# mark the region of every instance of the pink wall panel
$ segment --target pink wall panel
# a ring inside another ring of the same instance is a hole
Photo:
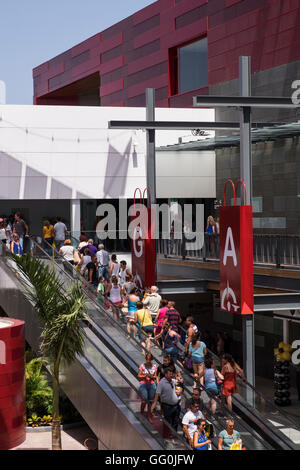
[[[170,34],[161,38],[161,48],[170,48],[176,46],[193,39],[197,38],[202,35],[205,35],[207,31],[207,23],[206,18],[198,21],[176,31],[174,31]]]
[[[228,7],[229,7],[241,1],[242,0],[225,0],[225,6]]]
[[[33,77],[35,77],[40,74],[42,74],[48,71],[49,66],[48,62],[46,62],[38,66],[33,69]]]
[[[151,66],[168,60],[168,50],[166,49],[161,49],[161,50],[150,55],[141,58],[135,61],[128,64],[128,75],[135,73],[146,68],[151,67]]]
[[[145,32],[145,33],[138,36],[134,39],[133,48],[138,48],[161,37],[162,32],[161,31],[161,27],[157,27],[150,30]]]
[[[123,66],[124,64],[124,57],[122,56],[120,56],[107,62],[105,64],[101,64],[99,68],[101,74],[105,74],[117,69]]]
[[[54,64],[54,65],[50,67],[49,71],[46,74],[45,72],[45,77],[47,77],[49,79],[64,72],[64,63],[62,62],[60,63]]]
[[[124,80],[122,79],[115,81],[102,86],[100,86],[100,96],[103,96],[111,94],[124,88]]]
[[[151,78],[147,80],[137,84],[128,88],[128,96],[129,98],[140,95],[141,94],[145,92],[145,89],[149,87],[158,89],[168,85],[168,74],[164,74],[157,77]]]
[[[91,49],[97,46],[101,41],[101,33],[99,33],[88,39],[73,47],[71,50],[72,57],[79,55],[87,50]]]
[[[99,69],[100,63],[100,58],[96,56],[75,67],[72,68],[72,78],[76,78],[76,80],[78,76],[86,73],[86,75],[90,75],[90,70],[93,69]]]
[[[141,23],[147,20],[160,13],[161,9],[161,1],[157,1],[137,12],[133,15],[133,24],[136,25]],[[172,0],[168,0],[171,5]]]
[[[205,4],[206,3],[208,3],[208,0],[189,0],[188,2],[182,1],[175,5],[174,8],[174,17],[177,17],[198,7]]]
[[[100,51],[103,53],[112,49],[122,44],[123,42],[123,33],[121,32],[111,38],[104,41],[100,44]]]

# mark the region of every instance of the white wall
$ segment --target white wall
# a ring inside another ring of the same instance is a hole
[[[169,151],[156,151],[156,158],[157,184],[156,190],[158,198],[192,198],[196,197],[209,198],[216,198],[216,186],[215,151]]]
[[[144,188],[146,184],[146,168],[145,163],[146,133],[141,130],[133,131],[108,129],[108,120],[145,120],[145,108],[89,107],[33,106],[1,105],[0,112],[0,199],[25,199],[29,200],[58,199],[77,199],[132,198],[136,186]],[[167,120],[214,121],[214,111],[201,109],[156,109],[156,120]],[[187,131],[159,131],[156,137],[157,146],[177,143],[180,136],[195,140]],[[189,197],[204,197],[200,186],[194,184]],[[163,176],[157,170],[159,185],[163,185]],[[179,179],[186,179],[186,175],[176,175],[176,187]]]

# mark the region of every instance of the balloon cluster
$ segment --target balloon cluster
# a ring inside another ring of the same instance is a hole
[[[274,354],[275,358],[274,365],[274,376],[275,396],[274,401],[276,405],[281,406],[287,406],[291,404],[290,395],[289,388],[290,390],[290,363],[292,347],[288,343],[280,342],[277,348],[274,349]]]

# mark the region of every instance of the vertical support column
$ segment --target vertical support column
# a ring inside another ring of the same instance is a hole
[[[72,236],[78,239],[79,239],[81,232],[81,217],[80,200],[78,199],[74,199],[70,200],[70,229]]]
[[[240,112],[240,172],[241,178],[246,183],[247,193],[245,204],[251,204],[252,200],[252,169],[251,134],[251,107],[243,107]],[[243,368],[249,383],[255,388],[255,344],[254,315],[245,315],[242,320],[243,322]],[[251,96],[251,57],[239,57],[239,74],[240,96]],[[250,405],[255,406],[254,394],[250,388],[247,388],[247,400]]]
[[[289,320],[284,319],[283,322],[283,342],[289,344]]]
[[[149,187],[151,195],[151,200],[148,199],[148,209],[152,204],[156,204],[156,174],[155,151],[155,130],[147,130],[147,186]],[[147,88],[146,91],[146,121],[155,121],[155,89]]]
[[[156,173],[155,150],[155,129],[151,130],[147,130],[147,146],[146,144],[147,152],[147,185],[150,190],[150,199],[148,193],[147,204],[148,209],[152,207],[150,206],[156,203]],[[155,121],[155,89],[151,88],[146,88],[146,121]],[[154,256],[155,270],[155,278],[157,281],[157,240],[155,240],[155,252]]]

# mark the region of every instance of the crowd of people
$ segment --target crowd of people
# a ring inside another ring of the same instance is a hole
[[[15,255],[20,256],[23,254],[24,244],[25,239],[29,237],[29,229],[27,224],[21,217],[20,213],[15,213],[14,217],[13,215],[6,218],[0,218],[0,254],[2,254],[4,250],[8,250]]]
[[[138,379],[140,383],[141,413],[147,412],[147,418],[151,423],[153,419],[152,414],[159,404],[161,413],[169,424],[176,430],[180,424],[180,417],[183,413],[181,424],[187,443],[196,450],[211,450],[212,425],[207,420],[201,393],[204,389],[210,399],[208,403],[212,416],[217,412],[217,403],[221,401],[223,405],[220,410],[227,406],[228,412],[232,411],[231,397],[237,390],[236,382],[238,374],[244,379],[244,373],[231,356],[232,342],[227,332],[220,332],[214,337],[206,330],[202,335],[191,314],[183,319],[174,301],[162,298],[156,285],[141,291],[135,283],[133,275],[124,259],[119,261],[116,254],[110,255],[102,243],[95,247],[93,240],[81,235],[77,249],[72,247],[70,240],[66,239],[59,251],[66,261],[70,261],[94,288],[98,299],[102,302],[109,298],[108,308],[113,305],[119,308],[112,308],[114,321],[119,321],[122,314],[126,320],[127,339],[131,337],[139,340],[146,351],[145,361],[139,366]],[[219,436],[218,449],[225,450],[240,444],[240,436],[234,429],[232,420],[228,420],[226,427]],[[184,389],[184,380],[176,364],[178,360],[194,379],[192,398],[184,403],[183,393]],[[162,366],[156,366],[150,348],[162,348],[164,354]],[[222,367],[218,370],[208,350],[212,350],[221,360]]]
[[[110,255],[102,243],[95,247],[94,240],[81,235],[78,245],[75,249],[67,235],[67,226],[58,218],[53,226],[47,219],[43,226],[44,249],[50,256],[54,247],[62,256],[65,264],[73,266],[93,288],[97,299],[104,303],[109,299],[107,307],[116,306],[112,309],[114,321],[119,321],[122,314],[126,320],[127,338],[131,337],[139,340],[146,351],[145,361],[139,366],[138,379],[140,383],[141,413],[147,409],[147,419],[152,422],[152,414],[159,404],[161,413],[169,424],[177,431],[182,413],[181,425],[186,439],[190,446],[196,450],[207,450],[211,448],[212,425],[207,420],[201,393],[204,389],[210,399],[208,403],[212,416],[217,412],[217,402],[221,400],[222,404],[227,406],[228,411],[232,412],[232,395],[237,392],[236,382],[238,374],[244,379],[244,373],[232,357],[232,342],[227,332],[220,332],[214,337],[207,331],[200,332],[191,314],[184,319],[176,308],[176,303],[172,300],[165,299],[160,296],[158,287],[153,285],[143,291],[134,283],[134,277],[125,260],[119,261],[116,254]],[[12,253],[22,256],[25,237],[29,237],[29,227],[17,212],[12,220],[0,220],[0,250],[4,243]],[[219,434],[218,449],[224,451],[240,444],[240,437],[238,432],[234,430],[234,422],[229,419],[226,423],[226,428]],[[185,401],[183,397],[184,383],[177,361],[190,373],[194,381],[192,397]],[[163,363],[156,367],[150,348],[160,348],[164,351]],[[219,370],[215,365],[213,357],[207,350],[213,351],[220,359],[222,366]]]

